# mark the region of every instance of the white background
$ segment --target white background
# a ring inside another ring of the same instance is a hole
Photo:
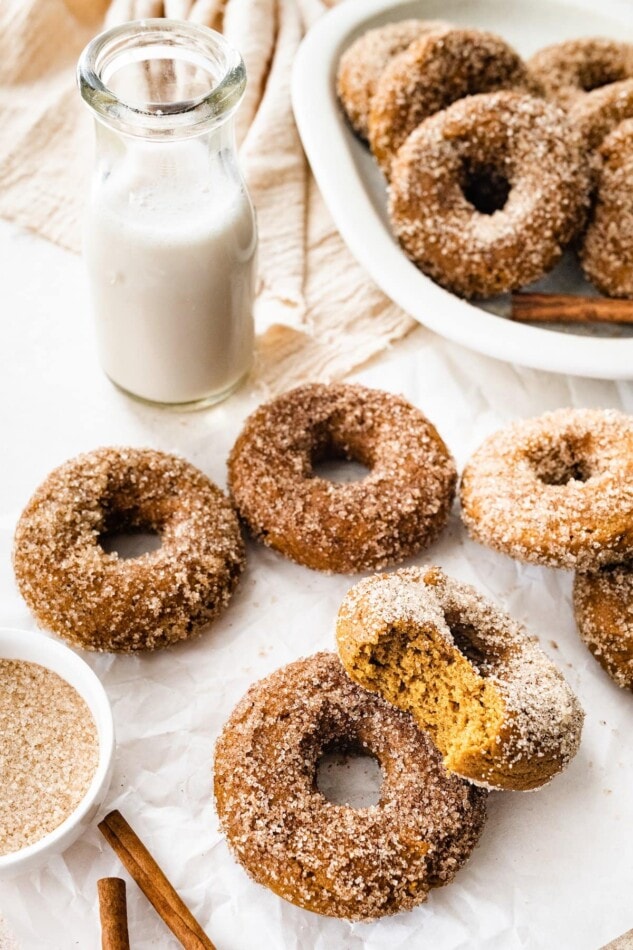
[[[227,716],[250,683],[288,661],[332,645],[337,607],[353,578],[315,574],[257,546],[249,545],[247,570],[228,612],[200,639],[163,653],[140,657],[86,657],[104,682],[113,706],[118,738],[116,771],[106,806],[119,808],[139,832],[220,950],[308,950],[428,948],[432,950],[542,948],[593,950],[633,925],[633,696],[615,688],[576,636],[570,605],[571,574],[518,565],[467,540],[456,512],[442,540],[416,564],[431,559],[459,578],[475,583],[533,631],[580,695],[587,714],[581,751],[566,773],[535,794],[493,794],[481,843],[454,883],[413,912],[373,924],[347,924],[301,911],[251,882],[232,859],[220,835],[211,799],[213,743]],[[10,554],[14,524],[31,493],[53,467],[81,451],[108,444],[149,446],[181,453],[224,486],[225,460],[245,415],[262,395],[245,391],[214,410],[184,416],[148,409],[122,396],[103,377],[96,361],[80,260],[0,222],[0,257],[3,277],[0,358],[2,464],[0,470],[0,625],[37,629],[14,587]],[[472,354],[421,329],[360,376],[366,383],[404,394],[430,416],[456,456],[459,468],[487,434],[510,420],[566,405],[633,408],[633,386],[568,378],[518,369]],[[24,949],[99,947],[96,878],[122,871],[95,829],[43,871],[0,886],[0,908]],[[178,946],[132,882],[128,889],[132,945],[137,949]]]

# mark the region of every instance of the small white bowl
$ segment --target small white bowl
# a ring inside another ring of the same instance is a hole
[[[112,776],[115,746],[113,718],[108,698],[99,679],[87,664],[70,648],[41,634],[25,631],[0,628],[0,659],[30,661],[52,670],[73,687],[85,701],[93,717],[97,730],[99,746],[98,764],[89,788],[78,806],[62,824],[36,842],[15,852],[0,856],[0,879],[11,877],[43,866],[50,857],[67,849],[93,821],[106,795]]]

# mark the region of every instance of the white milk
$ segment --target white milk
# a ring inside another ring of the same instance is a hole
[[[224,151],[213,152],[205,138],[171,142],[134,143],[132,148],[111,137],[106,156],[94,183],[86,223],[84,252],[89,273],[101,362],[111,380],[128,392],[148,400],[165,403],[184,403],[214,399],[231,390],[249,370],[253,349],[252,310],[256,239],[252,206]],[[99,135],[111,136],[104,128]]]

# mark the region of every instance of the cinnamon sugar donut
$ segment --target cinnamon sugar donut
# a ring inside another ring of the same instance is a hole
[[[399,396],[355,385],[335,384],[309,384],[293,390],[258,408],[247,421],[229,457],[229,485],[240,514],[253,536],[286,556],[313,569],[345,573],[362,571],[403,559],[430,544],[444,528],[453,499],[456,479],[455,465],[439,434],[423,413]],[[326,458],[354,459],[371,469],[364,479],[346,484],[332,482],[314,475],[313,465]]]
[[[348,592],[339,611],[336,632],[339,652],[346,671],[354,681],[410,713],[424,730],[428,730],[441,754],[447,770],[485,787],[509,790],[531,790],[544,784],[567,765],[578,749],[583,718],[581,707],[562,676],[541,650],[536,639],[528,636],[519,625],[470,586],[449,578],[438,567],[422,567],[374,576],[363,580]]]
[[[202,473],[181,458],[149,449],[103,448],[81,455],[53,471],[33,495],[21,516],[16,529],[13,559],[18,588],[39,623],[77,646],[91,650],[121,652],[157,649],[194,635],[226,606],[244,565],[244,550],[237,517],[227,497]],[[138,529],[154,531],[161,535],[162,546],[157,550],[124,560],[103,550],[98,541],[105,534]]]
[[[569,130],[563,113],[549,103],[511,91],[467,97],[427,120],[412,133],[393,163],[389,205],[392,229],[406,253],[421,270],[443,286],[465,297],[485,297],[516,289],[541,277],[555,264],[582,221],[588,201],[588,169],[574,134]]]
[[[570,119],[580,137],[582,145],[589,151],[597,150],[608,135],[622,122],[633,117],[633,80],[627,80],[599,89],[587,95],[569,110]]]
[[[577,573],[574,580],[573,597],[575,617],[580,636],[603,668],[620,687],[633,691],[633,567],[630,562],[623,565],[610,566],[591,573]]]
[[[368,139],[368,123],[371,100],[380,76],[393,57],[404,51],[415,40],[428,33],[451,28],[449,24],[442,21],[430,21],[411,19],[387,24],[365,32],[341,56],[337,73],[337,94],[349,121],[356,133],[363,139]]]
[[[594,90],[622,80],[633,78],[633,44],[599,37],[589,37],[570,40],[549,46],[537,52],[528,62],[529,70],[541,83],[547,97],[553,99],[563,108],[568,109],[583,99]]]
[[[579,256],[585,275],[601,292],[612,297],[633,298],[633,119],[620,124],[614,132],[607,137],[599,151],[600,163],[593,212],[585,234]],[[633,82],[631,88],[631,103],[633,107]]]
[[[515,89],[537,95],[540,88],[517,53],[500,37],[488,32],[471,29],[453,29],[434,33],[413,42],[386,67],[379,78],[371,103],[368,127],[372,151],[383,171],[389,178],[391,162],[410,134],[425,119],[466,96],[506,89]]]
[[[613,410],[561,409],[536,418],[516,422],[489,437],[470,459],[463,473],[461,491],[462,517],[473,539],[519,560],[554,567],[584,570],[622,561],[633,555],[633,418]]]
[[[321,653],[288,665],[251,687],[230,717],[218,741],[215,754],[215,799],[221,826],[236,857],[252,878],[284,899],[316,913],[353,920],[369,920],[411,909],[425,900],[430,889],[450,882],[476,845],[485,820],[486,793],[444,770],[439,753],[411,717],[351,682],[333,653]],[[328,801],[317,789],[316,776],[320,756],[334,750],[359,751],[377,758],[384,778],[378,805],[356,809]]]

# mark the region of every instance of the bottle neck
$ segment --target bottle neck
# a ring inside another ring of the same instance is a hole
[[[221,137],[227,133],[221,131],[231,120],[242,97],[246,81],[244,66],[240,54],[229,45],[220,34],[196,25],[163,19],[151,19],[126,24],[108,31],[95,38],[82,53],[78,66],[78,80],[82,96],[101,124],[129,138],[169,142],[209,135],[217,130]]]
[[[224,121],[209,128],[195,136],[169,138],[164,136],[156,137],[150,132],[146,135],[137,134],[133,136],[120,131],[117,127],[105,122],[100,117],[95,117],[95,129],[97,158],[107,157],[112,161],[138,151],[148,156],[164,156],[165,160],[171,155],[175,158],[179,155],[184,155],[189,151],[206,152],[210,160],[216,155],[222,153],[228,158],[236,153],[234,114],[230,115]]]

